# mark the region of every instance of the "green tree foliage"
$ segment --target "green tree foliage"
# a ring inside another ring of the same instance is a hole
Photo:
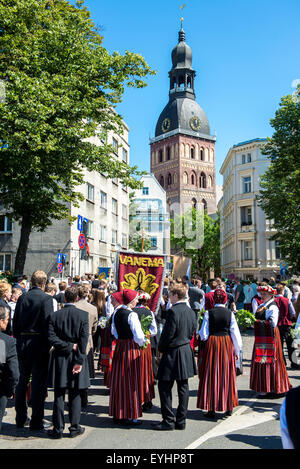
[[[261,188],[258,198],[259,204],[265,212],[268,219],[272,220],[273,227],[277,232],[273,239],[279,241],[282,255],[293,271],[300,273],[300,218],[299,213],[300,199],[300,90],[300,84],[293,95],[284,96],[281,100],[279,109],[275,112],[275,116],[270,122],[275,131],[271,139],[270,137],[263,151],[269,158],[271,162],[269,168],[262,177],[260,182]]]
[[[23,271],[30,234],[33,229],[43,231],[56,219],[68,218],[70,203],[76,204],[82,197],[77,186],[83,182],[83,169],[105,173],[108,178],[118,177],[127,186],[136,188],[139,184],[135,178],[139,173],[136,167],[131,167],[113,157],[113,148],[106,143],[107,132],[113,131],[121,135],[123,131],[122,118],[114,109],[121,100],[125,86],[140,88],[146,86],[144,78],[153,73],[142,56],[127,51],[122,55],[117,52],[110,54],[102,45],[102,38],[94,24],[86,7],[78,0],[74,6],[65,0],[0,0],[0,80],[5,89],[5,99],[0,99],[0,198],[12,218],[21,224],[21,238],[16,257],[15,270],[18,274]],[[99,145],[92,143],[93,136],[98,137]]]
[[[206,211],[197,211],[194,207],[181,216],[175,214],[171,222],[171,245],[173,249],[178,252],[179,250],[188,257],[192,258],[192,271],[193,275],[198,275],[205,280],[208,278],[210,271],[214,271],[215,276],[220,276],[220,217],[218,213],[215,219],[208,215]]]

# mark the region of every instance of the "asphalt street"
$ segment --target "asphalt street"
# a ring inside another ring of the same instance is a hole
[[[68,421],[66,405],[66,426],[63,440],[52,440],[43,432],[32,432],[29,428],[17,429],[15,425],[14,401],[10,399],[7,410],[7,414],[4,418],[0,438],[0,449],[98,449],[112,450],[111,455],[115,455],[114,450],[177,450],[192,452],[201,449],[282,449],[280,430],[279,412],[283,398],[277,399],[256,399],[256,392],[249,390],[250,365],[253,343],[253,330],[249,330],[242,334],[243,340],[244,368],[243,374],[237,378],[239,399],[239,407],[235,408],[232,416],[225,418],[220,414],[216,420],[212,421],[206,419],[201,410],[196,408],[198,377],[190,379],[190,395],[187,425],[184,431],[177,430],[160,432],[153,430],[151,423],[161,421],[158,391],[156,387],[156,394],[151,411],[143,414],[141,426],[134,428],[117,427],[108,415],[108,409],[109,397],[104,386],[101,373],[97,372],[89,392],[89,404],[86,411],[82,415],[81,425],[85,427],[85,434],[72,439],[68,437]],[[45,420],[51,423],[53,396],[53,392],[49,390],[45,408]],[[300,385],[300,371],[291,369],[287,359],[287,369],[293,387]],[[173,391],[173,407],[177,408],[177,393],[175,384]]]

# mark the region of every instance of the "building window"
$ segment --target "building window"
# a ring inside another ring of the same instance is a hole
[[[184,184],[188,184],[188,174],[185,172],[183,175],[183,182]]]
[[[117,244],[117,230],[112,230],[112,244]]]
[[[123,233],[122,234],[122,248],[128,249],[127,248],[127,235]]]
[[[200,150],[200,160],[203,161],[204,161],[204,151],[202,147]]]
[[[199,187],[202,188],[206,188],[206,176],[204,172],[201,172],[199,182]]]
[[[242,164],[245,164],[246,160],[246,156],[244,153],[242,156]]]
[[[93,237],[93,221],[89,220],[87,220],[87,236],[91,238]]]
[[[242,187],[243,193],[250,193],[251,191],[251,177],[249,176],[242,178]]]
[[[118,215],[118,203],[116,199],[112,198],[112,212],[114,215]]]
[[[0,271],[11,271],[11,254],[0,254]]]
[[[128,162],[128,154],[127,150],[123,148],[122,151],[122,158],[123,162],[127,164]]]
[[[277,259],[281,259],[282,257],[279,241],[275,241],[275,258]]]
[[[0,232],[5,233],[11,233],[12,231],[12,222],[8,217],[4,215],[0,215]]]
[[[170,158],[170,147],[167,147],[167,151],[166,149],[167,153],[167,159],[169,162]]]
[[[92,202],[94,202],[94,186],[88,183],[87,184],[87,199]]]
[[[112,141],[112,143],[113,149],[115,153],[118,153],[118,142],[113,136]]]
[[[207,211],[207,203],[205,199],[202,199],[201,204],[202,202],[203,210],[206,211]]]
[[[100,241],[102,242],[106,242],[107,238],[107,233],[106,226],[102,225],[100,225]]]
[[[251,225],[252,223],[252,207],[250,206],[246,206],[248,207],[241,207],[241,224],[242,226],[247,225]]]
[[[164,187],[164,178],[162,175],[160,178],[160,183],[161,187]]]
[[[107,209],[107,194],[102,191],[100,191],[100,204],[102,208]]]
[[[194,185],[195,183],[195,176],[193,173],[191,176],[191,184]]]
[[[243,259],[246,260],[252,260],[252,242],[250,241],[244,241],[243,244]]]
[[[163,162],[163,154],[162,150],[159,150],[159,163]]]
[[[168,186],[172,185],[172,177],[170,173],[168,175],[167,182]]]
[[[157,249],[157,237],[152,237],[150,238],[151,244],[151,249]]]
[[[127,220],[127,205],[123,204],[122,205],[122,218]]]
[[[149,195],[149,188],[147,187],[143,187],[142,191],[143,195]]]
[[[251,161],[251,154],[247,154],[247,163],[250,163]]]
[[[192,145],[190,152],[190,156],[192,160],[193,159],[195,158],[195,149]]]

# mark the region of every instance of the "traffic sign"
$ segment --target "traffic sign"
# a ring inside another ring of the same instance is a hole
[[[79,235],[78,242],[80,249],[83,249],[85,246],[86,242],[85,235],[82,233]]]
[[[63,271],[63,265],[64,264],[60,263],[57,265],[57,269],[59,273],[62,273]]]
[[[57,256],[57,262],[58,264],[62,262],[62,253],[58,253]]]
[[[78,215],[77,228],[80,231],[82,231],[83,225],[83,217],[80,215]]]

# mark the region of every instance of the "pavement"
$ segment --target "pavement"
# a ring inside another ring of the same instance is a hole
[[[96,372],[95,379],[91,380],[91,386],[89,390],[89,403],[86,411],[82,413],[81,425],[85,428],[85,433],[75,438],[68,438],[68,423],[67,404],[65,408],[66,425],[63,439],[51,441],[46,432],[32,432],[29,428],[17,429],[15,425],[15,419],[14,400],[10,398],[7,409],[7,414],[3,420],[0,438],[0,449],[49,449],[102,449],[116,451],[120,449],[125,450],[140,449],[181,450],[214,449],[281,449],[279,416],[280,408],[283,398],[272,400],[258,400],[255,392],[249,389],[250,367],[254,338],[253,328],[242,333],[243,345],[244,369],[243,374],[237,378],[239,401],[239,407],[235,408],[232,416],[224,419],[221,414],[216,421],[209,421],[203,417],[203,412],[196,407],[198,383],[198,377],[190,378],[190,396],[186,431],[156,432],[152,427],[151,423],[161,421],[160,405],[157,387],[155,389],[156,394],[151,411],[143,414],[141,427],[132,428],[119,427],[113,424],[112,418],[108,416],[109,395],[103,383],[102,373]],[[49,390],[45,405],[45,421],[52,423],[53,390]],[[291,370],[288,359],[287,369],[293,387],[300,385],[300,370]],[[173,389],[173,407],[177,406],[176,384]]]

